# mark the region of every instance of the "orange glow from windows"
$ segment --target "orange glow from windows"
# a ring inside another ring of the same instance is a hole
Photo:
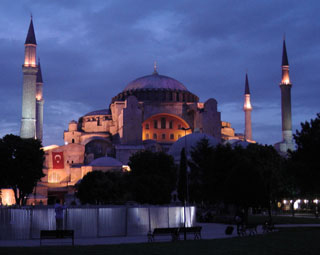
[[[158,114],[149,118],[143,122],[142,127],[142,140],[146,140],[150,139],[165,143],[172,143],[185,135],[185,133],[188,135],[193,131],[189,130],[185,131],[180,128],[189,128],[189,125],[182,119],[177,116],[169,114]]]

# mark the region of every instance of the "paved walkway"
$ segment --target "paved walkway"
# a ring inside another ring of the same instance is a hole
[[[112,244],[135,243],[147,243],[147,236],[145,235],[143,236],[130,236],[112,237],[90,238],[75,238],[75,245],[99,245]],[[232,235],[226,235],[225,230],[228,225],[223,224],[209,223],[198,223],[197,225],[202,226],[202,239],[210,239],[229,238],[237,236],[236,229],[235,225]],[[39,239],[34,239],[32,240],[0,240],[0,247],[26,247],[39,246],[40,244]],[[282,227],[320,227],[320,224],[286,224],[282,225],[276,225],[275,228]],[[67,239],[63,240],[48,240],[44,241],[44,245],[51,245],[55,244],[59,245],[63,244],[70,243]],[[170,237],[156,237],[156,241],[170,241]],[[262,227],[258,225],[258,234],[262,234]],[[193,235],[188,235],[187,239],[193,240]],[[183,234],[179,237],[183,240]]]

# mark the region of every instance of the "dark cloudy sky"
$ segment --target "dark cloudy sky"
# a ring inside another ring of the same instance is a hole
[[[290,75],[293,86],[292,90],[293,122],[294,130],[300,127],[300,122],[314,118],[320,107],[320,73],[319,69],[320,35],[320,21],[319,17],[320,1],[281,1],[277,0],[263,1],[227,1],[163,0],[159,1],[145,0],[83,1],[79,0],[55,1],[36,0],[22,1],[2,0],[0,10],[0,117],[0,136],[10,133],[19,134],[21,114],[22,82],[22,67],[24,55],[24,43],[32,12],[38,46],[37,51],[40,57],[44,83],[44,145],[55,144],[63,144],[63,131],[67,128],[69,120],[76,119],[88,112],[109,107],[110,99],[118,93],[131,81],[138,77],[153,73],[153,61],[158,61],[159,73],[175,78],[181,82],[192,92],[198,95],[202,102],[212,97],[217,100],[222,119],[230,122],[237,132],[243,132],[244,126],[243,99],[245,72],[248,71],[253,109],[252,115],[253,129],[253,138],[261,143],[272,144],[281,140],[280,82],[281,72],[282,38],[285,32],[290,68]]]

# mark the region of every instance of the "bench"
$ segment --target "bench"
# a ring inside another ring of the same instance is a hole
[[[270,221],[266,220],[262,226],[263,233],[273,232],[275,230],[274,223],[273,223]]]
[[[201,233],[202,227],[200,226],[195,226],[193,227],[189,227],[183,228],[185,227],[177,228],[156,228],[152,231],[154,232],[149,231],[147,237],[148,235],[148,242],[152,242],[155,240],[155,236],[160,236],[171,235],[172,241],[175,241],[180,239],[180,234],[184,234],[186,231],[186,234],[194,234],[194,240],[198,240],[201,239]]]
[[[182,234],[184,234],[186,231],[186,234],[194,234],[194,240],[200,240],[201,238],[201,233],[202,227],[200,226],[195,226],[193,227],[188,227],[184,228],[184,227],[179,228],[179,235]]]
[[[155,240],[155,236],[159,236],[170,235],[172,239],[172,241],[178,240],[179,234],[179,228],[156,228],[152,231],[154,232],[149,231],[147,237],[148,235],[148,242],[153,242]]]
[[[41,230],[40,233],[40,246],[42,246],[42,241],[46,239],[71,239],[72,241],[72,246],[74,246],[74,230]]]
[[[255,224],[246,224],[248,225],[243,224],[238,227],[238,235],[241,236],[246,236],[248,234],[249,236],[254,235],[258,234],[257,233],[257,225]]]

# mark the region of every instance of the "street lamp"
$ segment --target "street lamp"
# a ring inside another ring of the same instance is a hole
[[[188,163],[187,154],[188,156],[187,151],[187,147],[186,134],[187,130],[189,130],[192,128],[185,128],[183,127],[180,129],[185,131],[184,141],[185,139],[185,153],[187,169],[186,170],[186,195],[184,199],[184,240],[187,240],[186,235],[186,205],[188,198],[188,165],[187,161]]]

